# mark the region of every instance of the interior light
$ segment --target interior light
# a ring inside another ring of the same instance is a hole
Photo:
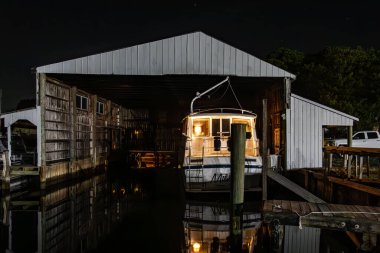
[[[196,241],[193,245],[193,251],[195,252],[199,252],[200,248],[200,244],[197,242]]]
[[[194,128],[194,134],[197,136],[201,135],[202,131],[202,127],[198,125],[197,124]]]

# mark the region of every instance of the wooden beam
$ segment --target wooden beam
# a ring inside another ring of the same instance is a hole
[[[283,176],[271,170],[268,170],[268,177],[275,181],[286,188],[295,193],[309,202],[316,203],[324,203],[326,202],[306,190],[300,186]]]
[[[325,148],[324,146],[324,151],[330,153],[345,153],[361,155],[380,155],[380,148],[370,148],[356,147],[352,147],[338,146],[340,147],[334,146],[326,146]]]
[[[338,178],[329,176],[328,179],[331,182],[350,188],[371,194],[376,196],[380,196],[380,189],[357,183],[349,180],[343,179]]]

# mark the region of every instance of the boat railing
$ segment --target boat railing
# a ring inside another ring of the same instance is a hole
[[[244,115],[257,116],[256,114],[251,111],[242,109],[234,108],[212,108],[208,109],[199,109],[192,113],[191,116],[203,113],[238,113]]]
[[[226,156],[230,156],[230,151],[228,147],[229,146],[221,146],[220,149],[216,150],[215,151],[214,147],[204,147],[200,150],[196,149],[198,150],[196,151],[190,147],[189,150],[188,156],[191,157],[197,157],[202,158],[206,156],[213,156],[217,157],[219,156],[221,157]],[[245,153],[246,151],[246,155],[254,156],[258,156],[259,154],[259,148],[257,147],[255,148],[246,148]]]

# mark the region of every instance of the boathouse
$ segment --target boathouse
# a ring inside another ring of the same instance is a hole
[[[228,76],[242,107],[258,114],[257,129],[259,139],[262,139],[262,99],[268,99],[269,132],[268,137],[271,154],[279,155],[283,158],[282,166],[289,169],[322,167],[322,146],[323,140],[322,127],[328,125],[352,126],[356,118],[311,101],[291,93],[291,83],[295,80],[296,76],[239,49],[201,32],[196,32],[119,49],[42,66],[36,68],[36,108],[21,114],[16,111],[15,118],[8,114],[3,116],[10,139],[12,125],[15,121],[7,118],[21,119],[20,115],[29,114],[33,115],[31,121],[37,128],[37,161],[41,182],[48,182],[65,175],[107,164],[111,152],[124,147],[129,151],[128,156],[141,157],[149,153],[144,151],[176,151],[180,149],[179,131],[181,120],[189,111],[190,102],[197,92],[202,92]],[[223,102],[223,106],[236,107],[236,101],[232,98]],[[206,104],[210,101],[200,101],[199,107]],[[140,160],[138,166],[147,165]],[[12,156],[12,148],[8,149]]]

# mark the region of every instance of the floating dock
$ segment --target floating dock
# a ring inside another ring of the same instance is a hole
[[[284,225],[295,225],[300,227],[301,230],[304,227],[316,227],[324,229],[332,229],[344,231],[371,233],[380,233],[380,207],[352,205],[344,205],[320,203],[311,203],[295,201],[281,200],[266,200],[263,204],[262,216],[264,221],[269,222],[273,220],[277,220]]]

